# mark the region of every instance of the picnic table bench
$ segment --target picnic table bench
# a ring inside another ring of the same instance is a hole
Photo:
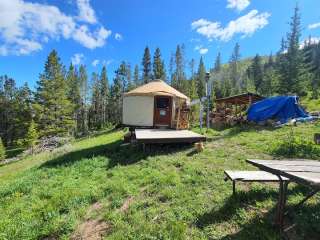
[[[299,159],[277,160],[252,160],[248,159],[247,162],[257,167],[261,170],[271,173],[277,176],[279,180],[279,193],[278,206],[276,216],[276,222],[279,226],[281,231],[283,231],[284,216],[289,212],[285,212],[285,207],[287,195],[287,189],[289,182],[293,182],[309,187],[311,190],[303,200],[295,206],[298,207],[304,203],[310,198],[320,191],[320,161]]]
[[[233,186],[233,194],[237,193],[236,192],[236,183],[237,181],[244,182],[265,182],[263,183],[270,182],[279,182],[279,178],[275,175],[268,172],[262,171],[234,171],[226,170],[224,172],[226,176],[225,180],[226,182],[229,178],[232,182]],[[282,180],[286,181],[289,179],[285,178]]]

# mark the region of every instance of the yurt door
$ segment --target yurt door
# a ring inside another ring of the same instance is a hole
[[[172,99],[171,97],[163,96],[155,96],[155,100],[154,117],[154,124],[155,126],[159,126],[170,127],[171,122],[172,108]]]

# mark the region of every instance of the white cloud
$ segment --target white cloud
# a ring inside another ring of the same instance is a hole
[[[104,46],[107,38],[110,36],[111,32],[103,27],[99,27],[101,28],[95,32],[91,33],[86,25],[83,25],[76,29],[74,33],[73,38],[84,46],[90,49],[94,49],[95,48]]]
[[[199,46],[195,46],[194,50],[198,51],[201,55],[204,55],[208,53],[209,49],[202,46],[203,45],[197,45]]]
[[[81,53],[77,53],[75,54],[71,57],[71,61],[73,65],[77,65],[81,64],[84,60],[84,55]]]
[[[235,9],[239,11],[241,11],[248,7],[250,4],[250,0],[227,0],[228,2],[227,8]]]
[[[320,28],[320,22],[312,24],[311,23],[308,27],[309,29],[313,29]]]
[[[200,54],[203,55],[207,54],[208,50],[207,48],[201,48],[199,51]]]
[[[92,24],[97,23],[97,18],[96,20],[95,12],[90,5],[90,4],[89,0],[77,0],[77,5],[79,12],[78,19],[81,21],[87,22]]]
[[[108,60],[104,60],[103,59],[102,64],[107,66],[114,62],[114,60],[112,59]]]
[[[257,10],[252,10],[247,14],[238,18],[238,19],[229,22],[226,27],[222,27],[220,22],[212,22],[205,19],[201,19],[194,21],[191,25],[192,29],[196,30],[197,33],[206,37],[210,40],[216,39],[223,41],[229,41],[233,36],[240,33],[242,38],[252,35],[256,30],[264,28],[269,22],[268,21],[270,14],[266,12],[259,14]]]
[[[121,34],[119,33],[115,33],[115,38],[117,41],[121,41],[123,38]]]
[[[98,59],[96,59],[92,62],[92,66],[96,67],[100,62]]]
[[[88,48],[93,49],[97,47],[101,47],[106,43],[106,39],[110,36],[111,31],[106,29],[98,23],[98,28],[94,31],[91,30],[88,25],[79,25],[77,17],[67,15],[62,12],[55,6],[37,3],[27,2],[23,0],[0,0],[0,46],[1,44],[0,55],[25,55],[42,49],[42,45],[53,39],[54,40],[58,40],[61,38],[68,39],[72,39],[78,42]],[[89,2],[84,0],[85,4],[89,4]]]
[[[309,43],[310,40],[311,44],[318,44],[320,41],[320,37],[310,37],[312,38],[307,38],[302,42],[300,43],[299,48],[302,49]]]

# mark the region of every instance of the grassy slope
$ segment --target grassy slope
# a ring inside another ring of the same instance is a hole
[[[183,147],[160,149],[148,156],[135,147],[120,147],[123,132],[118,131],[79,141],[69,146],[65,146],[54,153],[44,153],[0,168],[0,239],[40,239],[47,236],[67,239],[82,219],[91,204],[98,201],[104,206],[99,213],[112,227],[105,239],[278,239],[278,234],[271,225],[277,194],[277,186],[256,184],[250,186],[242,185],[237,189],[242,190],[236,199],[231,197],[232,188],[230,182],[224,182],[223,169],[253,169],[245,162],[245,158],[269,158],[282,153],[280,148],[282,139],[286,138],[290,131],[288,127],[276,130],[255,128],[242,129],[236,128],[219,132],[212,130],[208,133],[214,140],[207,143],[205,151],[199,154],[194,153],[192,149]],[[301,239],[314,237],[320,234],[318,223],[320,216],[319,196],[316,202],[314,198],[291,219],[298,223],[297,234]],[[303,124],[293,130],[295,134],[311,141],[314,132],[319,131],[320,125]],[[291,185],[289,203],[292,204],[300,200],[305,189]],[[129,196],[134,198],[127,213],[118,210]],[[311,157],[320,159],[320,149],[316,148]]]
[[[301,104],[305,107],[306,107],[307,110],[311,112],[314,111],[320,111],[320,99],[310,99],[309,97],[305,97],[301,99]]]

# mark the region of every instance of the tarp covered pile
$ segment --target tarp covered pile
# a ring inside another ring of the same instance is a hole
[[[310,117],[302,108],[298,103],[298,96],[277,96],[275,97],[271,97],[255,103],[249,108],[248,113],[248,121],[261,122],[271,119],[278,121],[283,124],[287,122],[291,119],[308,118]]]

